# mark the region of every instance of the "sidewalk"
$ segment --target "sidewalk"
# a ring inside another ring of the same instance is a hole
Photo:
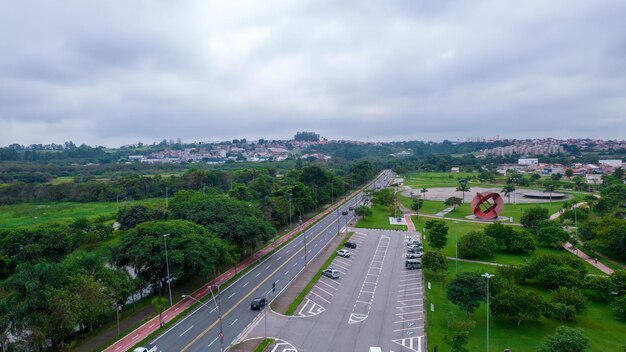
[[[369,186],[368,184],[345,197],[322,212],[260,250],[236,265],[219,276],[201,287],[190,295],[195,299],[186,298],[178,302],[163,312],[162,317],[164,323],[169,322],[194,304],[196,300],[201,300],[203,297],[211,292],[211,286],[215,284],[221,284],[229,280],[264,256],[280,246],[285,242],[298,235],[301,231],[319,220],[333,211],[345,201],[351,198]],[[157,315],[130,333],[103,350],[103,352],[116,352],[127,351],[155,331],[160,327],[159,316]]]

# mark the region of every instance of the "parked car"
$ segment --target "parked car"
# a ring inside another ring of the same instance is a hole
[[[346,258],[350,257],[351,254],[349,250],[345,249],[340,249],[342,250],[337,251],[337,255],[342,257],[346,257]]]
[[[250,308],[254,310],[261,310],[265,307],[266,303],[266,299],[262,297],[257,297],[252,300]]]
[[[422,264],[420,259],[409,259],[405,260],[405,267],[409,270],[420,269],[422,268]]]
[[[421,247],[409,247],[407,250],[408,253],[421,253],[423,252],[423,248]]]
[[[349,241],[344,243],[344,247],[355,249],[353,248],[357,248],[357,244],[355,242],[351,242]]]
[[[407,242],[407,246],[412,245],[417,245],[421,246],[422,244],[422,243],[416,240],[412,240]]]
[[[329,267],[323,271],[323,275],[332,279],[335,279],[339,278],[339,273],[336,269],[332,268]]]
[[[421,258],[423,254],[422,252],[414,252],[412,253],[407,253],[406,256],[407,259]]]
[[[406,247],[409,249],[421,249],[423,248],[422,245],[410,245]]]

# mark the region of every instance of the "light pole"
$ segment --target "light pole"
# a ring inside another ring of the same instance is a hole
[[[116,302],[115,306],[116,310],[117,328],[117,336],[121,335],[120,334],[120,329],[119,316],[119,312],[121,308],[121,306]]]
[[[216,308],[212,308],[203,302],[190,295],[182,295],[183,298],[190,298],[196,302],[209,309],[210,313],[214,311],[214,310],[218,310],[219,319],[220,331],[218,334],[218,338],[220,338],[220,347],[222,352],[224,351],[223,348],[223,335],[222,326],[221,313],[219,304],[215,301],[215,296],[212,291],[213,286],[216,286],[218,289],[218,296],[219,294],[219,286],[217,285],[211,285],[209,287],[213,296],[214,302],[216,304]]]
[[[458,229],[455,228],[455,257],[456,273],[458,276]],[[454,221],[454,224],[459,224],[459,222],[458,221]]]
[[[304,245],[304,266],[306,270],[307,264],[307,246],[306,233],[306,229],[303,233]]]
[[[487,278],[487,306],[486,327],[486,351],[488,352],[489,350],[489,297],[490,299],[489,290],[489,279],[495,275],[487,273],[485,273],[480,276]]]
[[[173,302],[172,301],[172,296],[170,278],[169,261],[168,257],[167,242],[167,237],[171,234],[165,234],[163,235],[164,241],[165,253],[166,259],[167,281],[168,285],[169,297],[170,306],[172,306]]]
[[[223,343],[224,333],[223,335],[222,319],[221,308],[219,302],[220,290],[220,286],[216,284],[217,285],[211,285],[210,287],[214,302],[218,311],[219,323],[219,330],[218,336],[220,340],[220,351],[223,352],[224,350]],[[214,295],[212,290],[214,286],[217,288],[218,294]],[[218,297],[218,300],[216,300],[216,296]]]

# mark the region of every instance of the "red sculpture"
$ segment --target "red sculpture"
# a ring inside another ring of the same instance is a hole
[[[497,219],[503,209],[504,205],[504,200],[499,193],[492,192],[488,193],[477,193],[471,203],[471,209],[473,210],[473,214],[478,218],[486,220]]]

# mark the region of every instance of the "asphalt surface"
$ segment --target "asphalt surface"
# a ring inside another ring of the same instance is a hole
[[[294,316],[289,318],[269,311],[265,319],[259,319],[246,337],[250,338],[270,336],[290,344],[284,351],[314,352],[333,351],[368,351],[370,347],[381,347],[383,351],[412,351],[419,352],[426,351],[425,322],[423,300],[423,274],[421,270],[406,270],[404,263],[407,239],[420,239],[416,233],[401,231],[354,229],[353,239],[358,245],[356,249],[351,249],[351,258],[336,257],[331,265],[342,272],[339,279],[320,278]]]
[[[250,301],[256,297],[267,297],[268,303],[272,301],[278,293],[290,284],[304,268],[305,256],[305,237],[306,239],[306,262],[310,262],[333,237],[354,217],[354,213],[348,210],[350,206],[355,207],[360,203],[364,193],[360,193],[314,225],[301,235],[250,270],[235,282],[231,284],[217,295],[216,299],[207,302],[173,326],[150,342],[150,346],[156,345],[159,351],[224,351],[261,312],[250,309]],[[392,175],[390,171],[385,171],[370,187],[383,187],[388,183]],[[272,284],[276,284],[276,291],[272,293]],[[342,215],[345,210],[348,215]]]

